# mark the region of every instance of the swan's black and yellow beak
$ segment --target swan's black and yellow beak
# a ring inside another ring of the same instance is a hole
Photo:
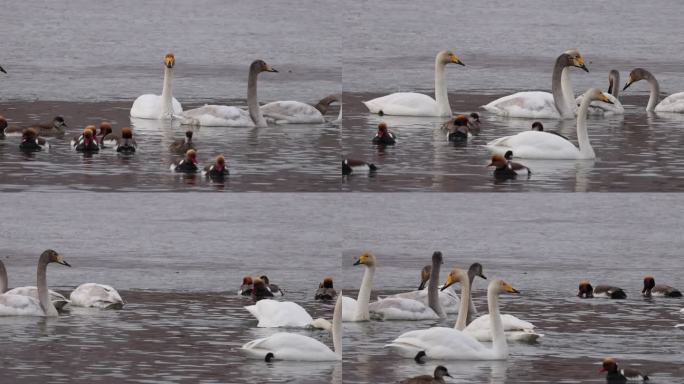
[[[0,72],[7,73],[4,68],[3,69],[0,65]]]
[[[584,71],[589,72],[588,68],[586,67],[584,59],[580,56],[573,58],[573,62],[574,66],[584,70]]]
[[[606,95],[602,94],[601,94],[599,98],[600,101],[610,104],[614,104]]]
[[[452,54],[450,55],[451,63],[458,64],[458,65],[465,66],[465,64],[454,54]]]
[[[174,67],[175,63],[175,58],[173,54],[167,54],[164,59],[164,63],[166,67],[170,69]]]
[[[440,291],[443,291],[452,285],[460,281],[459,277],[454,273],[450,273],[447,278],[447,280],[444,284]]]
[[[267,64],[264,70],[264,71],[271,72],[278,72],[278,70],[274,69],[274,68]]]
[[[482,273],[480,273],[477,275],[483,279],[487,279],[487,277]]]
[[[502,287],[504,292],[516,294],[519,294],[520,292],[514,288],[509,284],[505,282],[502,282]]]
[[[71,265],[65,261],[62,255],[58,255],[57,254],[56,263],[67,266],[67,267],[71,267]]]

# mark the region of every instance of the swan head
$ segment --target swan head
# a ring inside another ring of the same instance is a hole
[[[52,122],[53,126],[54,127],[58,129],[67,128],[68,128],[67,124],[65,122],[64,118],[61,116],[58,116],[54,117]]]
[[[449,274],[446,281],[441,289],[441,291],[456,283],[460,283],[464,281],[467,281],[467,275],[464,270],[463,270],[459,268],[454,268]]]
[[[613,103],[600,89],[596,88],[592,88],[587,91],[583,97],[588,98],[592,101],[596,100],[597,101],[601,101],[609,104],[613,104]]]
[[[6,70],[2,67],[0,65],[0,72],[7,74]]]
[[[593,298],[593,288],[591,284],[587,281],[580,281],[579,286],[578,294],[577,296],[581,298]]]
[[[466,65],[452,52],[448,50],[445,50],[440,52],[437,57],[439,62],[442,64],[457,64],[462,66]]]
[[[477,262],[472,264],[469,268],[469,272],[473,272],[473,276],[477,276],[483,278],[483,279],[487,279],[485,275],[483,273],[483,268],[481,264]]]
[[[63,256],[59,254],[55,251],[51,249],[48,249],[43,252],[40,257],[40,260],[46,263],[55,263],[71,267],[70,264],[65,261]]]
[[[451,377],[446,367],[440,365],[435,368],[434,373],[434,379],[437,380],[443,379],[443,377]]]
[[[421,273],[421,281],[418,290],[420,290],[424,289],[426,284],[430,277],[432,269],[432,265],[426,265],[422,268]]]
[[[256,73],[265,72],[278,72],[277,70],[272,67],[264,61],[259,59],[252,62],[251,67],[250,65],[250,70],[256,72]]]
[[[586,67],[584,58],[581,55],[577,49],[571,49],[564,52],[564,54],[567,60],[567,65],[576,67],[585,70],[583,71],[589,72],[588,68]]]
[[[22,137],[25,139],[35,139],[38,135],[37,131],[33,128],[26,128],[22,133]]]
[[[321,284],[320,283],[319,288],[333,288],[333,281],[332,277],[328,276],[326,276],[323,280]]]
[[[498,279],[493,281],[489,284],[489,289],[494,289],[494,291],[498,294],[506,293],[511,294],[519,294],[520,292],[514,288],[508,283],[503,280]]]
[[[353,265],[364,265],[368,267],[372,267],[376,265],[376,259],[374,255],[372,253],[368,252],[364,252],[355,262]]]
[[[601,372],[606,372],[610,373],[617,372],[618,370],[618,366],[616,360],[612,358],[604,358],[602,362],[602,367],[600,371]]]
[[[122,128],[122,138],[127,139],[131,139],[132,137],[132,129],[129,127],[126,127]]]
[[[169,53],[165,55],[164,60],[164,65],[168,68],[170,69],[174,67],[175,63],[175,56],[171,53]]]
[[[189,149],[186,153],[185,157],[187,162],[188,160],[194,164],[197,164],[196,151],[193,149]]]
[[[642,68],[636,68],[631,71],[625,84],[623,88],[623,92],[625,90],[634,83],[640,80],[648,80],[652,78],[652,74],[648,71]]]
[[[106,121],[102,121],[100,124],[100,135],[103,136],[113,132],[111,131],[113,131],[111,123]]]
[[[650,297],[651,295],[651,291],[655,286],[655,280],[653,276],[646,276],[643,281],[643,285],[642,294],[645,296]]]
[[[544,128],[542,123],[538,121],[534,121],[536,122],[533,122],[531,130],[536,131],[544,131]]]

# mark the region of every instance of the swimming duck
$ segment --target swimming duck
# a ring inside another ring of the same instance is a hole
[[[209,165],[205,166],[203,173],[205,176],[212,180],[222,180],[229,175],[228,169],[225,163],[225,159],[223,155],[217,156],[214,164]]]
[[[371,173],[377,170],[377,168],[374,164],[365,162],[360,160],[350,159],[344,159],[342,162],[342,175],[349,175],[355,172],[357,173],[362,172]]]
[[[260,276],[260,278],[264,283],[268,289],[273,295],[274,296],[283,296],[285,292],[281,290],[278,286],[274,284],[270,284],[269,278],[265,275]]]
[[[333,287],[333,281],[332,277],[328,277],[323,278],[325,279],[320,283],[318,288],[315,294],[315,300],[333,300],[337,296],[337,292]]]
[[[468,116],[464,115],[458,115],[442,125],[442,130],[446,132],[447,140],[454,143],[467,143],[468,138],[472,137],[469,126],[470,124]]]
[[[137,143],[133,137],[132,129],[129,127],[123,127],[121,134],[121,138],[116,137],[116,143],[113,148],[119,153],[123,153],[127,154],[134,153],[137,148]]]
[[[378,129],[376,135],[373,137],[372,142],[375,145],[394,145],[396,141],[396,137],[395,134],[388,130],[386,123],[382,122],[378,125]]]
[[[238,295],[247,296],[251,296],[253,288],[253,281],[251,276],[244,276],[243,279],[242,283],[237,293]]]
[[[495,178],[500,179],[512,179],[517,177],[517,175],[521,173],[531,175],[531,172],[529,168],[519,163],[512,161],[513,152],[509,150],[505,154],[504,156],[494,155],[491,157],[491,161],[488,167],[492,166],[496,167],[494,174]]]
[[[44,148],[50,148],[49,143],[44,139],[39,137],[35,129],[33,128],[26,128],[22,134],[22,138],[21,142],[19,146],[20,150],[27,152],[33,152],[40,151]]]
[[[94,130],[88,126],[83,131],[83,138],[82,142],[77,143],[74,148],[77,152],[90,153],[97,152],[99,151],[99,147],[94,134]]]
[[[32,128],[36,131],[39,136],[46,137],[63,137],[65,133],[65,128],[68,128],[67,124],[65,123],[64,118],[60,116],[53,117],[52,123],[41,123],[33,125],[27,128]],[[22,134],[24,129],[19,127],[7,127],[4,129],[4,133],[9,136],[18,136]]]
[[[613,286],[603,285],[599,285],[595,288],[587,281],[580,281],[579,286],[578,297],[582,298],[586,298],[603,297],[614,299],[626,299],[626,294],[623,289]]]
[[[433,376],[429,375],[424,375],[418,376],[404,380],[400,381],[399,384],[442,384],[446,383],[443,377],[451,377],[446,367],[440,365],[435,368]]]
[[[77,135],[73,136],[70,142],[71,147],[75,149],[79,144],[83,144],[84,140],[84,131],[89,129],[92,133],[93,138],[96,138],[96,127],[93,125],[89,125],[85,127],[83,132],[82,132]]]
[[[170,151],[177,154],[185,154],[188,150],[192,149],[196,150],[193,141],[192,143],[193,131],[188,129],[185,133],[185,138],[174,141],[169,147]]]
[[[196,153],[195,149],[189,149],[186,153],[184,159],[174,162],[171,166],[171,170],[177,172],[190,173],[194,173],[198,171]]]
[[[607,372],[606,379],[609,384],[618,384],[625,383],[628,381],[636,381],[641,382],[650,380],[648,376],[635,369],[629,368],[619,369],[616,361],[612,358],[605,358],[602,362],[602,368],[599,372]]]
[[[264,280],[260,278],[256,278],[253,283],[252,298],[256,301],[269,297],[273,297],[274,295]]]
[[[656,285],[655,280],[653,276],[646,276],[643,281],[644,285],[643,287],[642,294],[645,297],[649,297],[653,296],[660,297],[670,297],[675,298],[682,297],[682,293],[678,290],[668,285],[660,284]]]

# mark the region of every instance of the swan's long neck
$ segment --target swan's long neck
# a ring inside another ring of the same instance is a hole
[[[620,79],[619,72],[615,71],[611,71],[609,75],[609,88],[608,93],[609,93],[617,99],[618,99],[620,83]]]
[[[655,108],[658,102],[659,95],[660,91],[659,84],[656,78],[651,74],[648,75],[647,80],[650,86],[650,95],[646,110],[649,111],[654,111]]]
[[[589,140],[586,122],[588,109],[592,100],[587,93],[584,97],[580,106],[577,117],[577,134],[580,154],[580,158],[587,159],[595,158],[595,154]]]
[[[466,325],[470,324],[474,319],[474,318],[476,311],[473,300],[472,299],[472,288],[473,282],[476,276],[474,271],[470,270],[468,271],[469,285],[469,295],[468,299],[469,303],[466,321]]]
[[[48,316],[58,316],[57,311],[51,301],[49,297],[49,293],[47,285],[46,270],[48,262],[47,258],[41,256],[38,264],[37,271],[37,285],[38,295],[39,301],[45,315]]]
[[[342,356],[342,292],[340,292],[337,299],[334,310],[332,326],[333,348],[334,351],[341,360]]]
[[[366,321],[370,320],[369,308],[369,304],[375,269],[375,265],[370,266],[366,266],[361,285],[358,295],[357,300],[357,307],[355,317],[355,321]]]
[[[263,116],[261,112],[257,97],[257,84],[258,70],[250,67],[250,71],[248,79],[248,85],[247,100],[249,113],[252,120],[257,127],[266,127],[267,125],[266,121]]]
[[[462,273],[461,280],[461,294],[458,315],[457,320],[455,324],[455,329],[462,330],[466,328],[467,324],[467,316],[470,299],[470,280],[466,273]]]
[[[552,75],[552,93],[555,105],[558,110],[561,117],[564,118],[570,118],[574,117],[574,109],[569,104],[568,100],[570,99],[575,100],[572,96],[572,86],[569,79],[569,74],[564,55],[562,55],[557,58]]]
[[[8,289],[8,281],[6,269],[3,262],[1,260],[0,262],[0,294],[5,293]]]
[[[165,67],[163,87],[161,98],[162,99],[161,108],[161,119],[171,119],[173,114],[173,106],[172,102],[173,96],[173,89],[172,85],[173,79],[173,69],[171,68]]]
[[[498,300],[498,294],[496,290],[496,283],[495,281],[489,284],[487,296],[488,296],[488,307],[490,318],[492,334],[493,351],[498,358],[505,358],[508,354],[507,342],[499,309]]]
[[[433,260],[429,283],[428,286],[428,305],[440,318],[447,317],[441,305],[439,298],[439,276],[441,265],[441,261],[437,260]]]
[[[437,104],[438,112],[440,116],[447,116],[451,117],[452,113],[449,102],[448,95],[445,78],[445,71],[446,65],[442,62],[440,57],[438,56],[435,62],[435,100]]]

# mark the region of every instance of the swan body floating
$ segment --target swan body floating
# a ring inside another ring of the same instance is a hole
[[[445,77],[445,68],[447,64],[453,63],[465,66],[455,54],[446,50],[438,53],[435,59],[435,99],[429,96],[423,94],[410,92],[402,92],[394,93],[363,102],[371,113],[389,115],[412,116],[428,116],[451,117],[452,113],[448,98]]]
[[[525,131],[517,134],[496,139],[488,142],[486,146],[493,154],[502,155],[511,150],[516,157],[532,159],[576,159],[581,160],[592,159],[596,157],[588,137],[586,122],[588,108],[591,101],[598,100],[610,103],[608,97],[596,88],[591,88],[584,95],[584,99],[577,116],[577,133],[579,148],[569,141],[560,136],[544,131]]]
[[[531,323],[509,314],[502,314],[501,319],[506,339],[510,342],[534,342],[544,335],[535,332],[535,326]],[[488,313],[473,320],[463,331],[475,337],[478,341],[487,342],[492,341],[491,321]]]
[[[133,104],[130,111],[130,116],[135,118],[164,120],[170,120],[175,115],[181,114],[183,111],[181,103],[173,97],[172,93],[173,73],[173,68],[175,64],[175,56],[170,53],[165,56],[164,61],[165,68],[164,75],[163,87],[161,95],[149,94],[145,94],[138,97]]]
[[[342,321],[348,322],[369,321],[370,319],[369,305],[376,265],[376,258],[371,252],[365,252],[355,261],[354,265],[363,265],[365,269],[358,295],[356,300],[352,298],[346,297],[342,297]]]
[[[592,101],[588,110],[588,115],[620,115],[624,114],[624,108],[618,98],[620,79],[619,72],[613,69],[609,73],[609,86],[606,95],[611,102],[612,103],[607,103],[600,101]],[[584,95],[581,95],[576,98],[576,103],[578,107],[580,106]]]
[[[50,300],[49,291],[47,287],[46,270],[48,264],[53,263],[61,264],[70,267],[63,257],[53,250],[46,250],[40,256],[37,269],[37,279],[38,299],[27,296],[6,293],[0,294],[0,316],[43,316],[54,317],[58,316],[57,310]]]
[[[200,126],[237,127],[266,127],[267,123],[261,111],[257,98],[257,77],[260,72],[279,72],[273,68],[262,60],[255,60],[250,66],[248,80],[248,90],[247,95],[248,111],[234,106],[212,105],[205,105],[201,107],[186,111],[181,114],[181,124],[187,125]]]
[[[679,113],[684,113],[684,92],[675,93],[667,97],[658,103],[660,88],[659,84],[654,75],[642,68],[636,68],[630,72],[628,80],[623,89],[624,91],[632,84],[640,80],[646,80],[650,86],[650,94],[648,103],[646,109],[648,111],[662,112]]]
[[[70,297],[71,305],[78,307],[91,307],[103,309],[120,309],[124,306],[125,302],[117,291],[112,287],[108,285],[93,283],[83,283],[71,292]]]
[[[268,103],[260,107],[262,113],[266,119],[272,121],[276,124],[307,124],[326,123],[324,116],[325,112],[331,103],[337,101],[336,96],[327,96],[314,106],[302,102],[294,101],[277,101]]]
[[[0,259],[0,294],[6,293],[9,294],[31,297],[39,301],[38,290],[36,286],[28,286],[18,287],[8,290],[8,281],[6,269],[3,262]],[[59,312],[69,301],[61,294],[52,290],[48,290],[50,300]]]
[[[258,301],[255,305],[245,306],[245,309],[253,315],[258,321],[257,327],[264,327],[268,328],[281,327],[303,327],[330,328],[326,321],[314,320],[303,307],[296,303],[287,301],[283,302],[270,299],[263,299]]]
[[[576,49],[571,49],[558,56],[555,63],[552,76],[552,92],[531,91],[520,92],[497,99],[483,106],[485,110],[498,115],[525,118],[569,119],[575,117],[575,98],[569,76],[569,67],[577,67],[589,72],[580,53]]]
[[[493,332],[493,348],[488,348],[471,335],[461,330],[465,327],[470,292],[467,274],[463,270],[455,269],[449,276],[445,288],[460,280],[463,292],[457,322],[454,328],[442,327],[433,327],[428,329],[406,332],[385,346],[390,348],[401,356],[418,360],[422,358],[445,360],[505,360],[508,356],[508,348],[498,305],[498,296],[502,293],[518,293],[518,291],[502,280],[493,280],[488,287],[488,303],[490,315],[491,328]]]
[[[342,325],[341,321],[342,311],[342,300],[340,295],[337,299],[333,315],[332,330],[333,346],[333,350],[319,341],[310,337],[298,334],[281,332],[267,337],[248,342],[242,346],[241,350],[250,358],[262,359],[268,362],[274,360],[317,361],[340,361],[342,358]]]

